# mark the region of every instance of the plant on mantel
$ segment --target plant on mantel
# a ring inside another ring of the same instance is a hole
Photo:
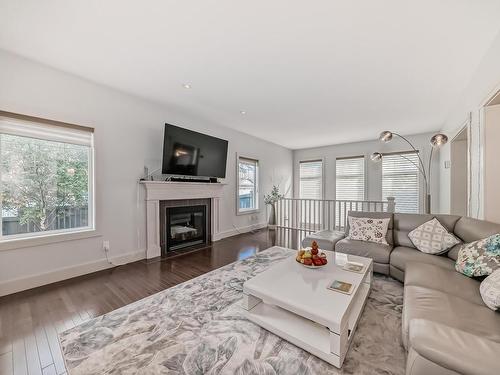
[[[284,198],[284,195],[280,193],[279,188],[278,186],[274,185],[273,186],[270,194],[266,194],[264,197],[264,202],[265,204],[270,206],[270,211],[269,220],[268,224],[270,229],[275,229],[276,225],[276,202]]]

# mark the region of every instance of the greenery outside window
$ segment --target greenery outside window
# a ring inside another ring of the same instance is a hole
[[[94,229],[93,190],[93,129],[28,117],[17,115],[13,118],[0,112],[0,162],[1,224],[0,241],[43,236],[53,234],[79,232]]]

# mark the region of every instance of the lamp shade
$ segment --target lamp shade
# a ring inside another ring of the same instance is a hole
[[[431,138],[430,142],[433,147],[437,147],[438,148],[444,145],[448,142],[448,138],[445,134],[439,133],[436,134],[431,137]]]
[[[383,142],[387,142],[391,141],[393,137],[393,133],[389,131],[384,131],[380,134],[379,139],[379,140]]]
[[[382,154],[378,152],[373,152],[375,153],[372,153],[370,157],[371,161],[375,162],[379,162],[381,161],[383,156]]]

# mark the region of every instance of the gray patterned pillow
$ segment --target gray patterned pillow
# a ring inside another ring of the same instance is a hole
[[[495,271],[480,283],[480,293],[483,300],[486,305],[493,310],[497,310],[500,309],[500,268]]]
[[[449,233],[443,225],[435,218],[421,225],[409,233],[408,236],[417,249],[425,253],[435,255],[439,255],[444,253],[454,246],[460,243],[460,241],[453,234]]]
[[[364,218],[352,217],[348,216],[349,224],[349,230],[348,239],[373,242],[388,245],[386,238],[387,233],[390,220],[390,218]]]

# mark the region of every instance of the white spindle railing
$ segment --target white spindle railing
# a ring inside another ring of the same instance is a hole
[[[308,232],[313,232],[326,229],[333,230],[344,230],[346,224],[348,212],[353,211],[378,212],[394,212],[395,208],[395,202],[394,198],[390,197],[385,201],[363,201],[341,200],[327,200],[284,198],[280,200],[276,203],[276,207],[277,227],[281,228],[298,230]]]

